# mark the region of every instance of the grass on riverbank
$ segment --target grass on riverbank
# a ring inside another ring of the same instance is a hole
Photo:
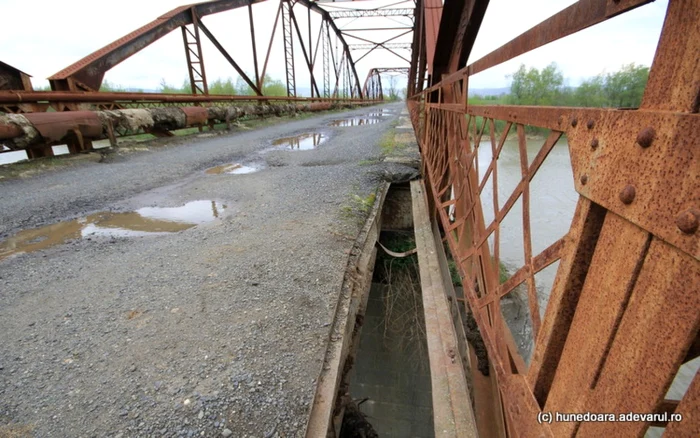
[[[455,261],[452,257],[448,247],[446,245],[445,249],[448,259],[448,265],[452,282],[456,286],[462,286],[462,280],[459,274],[459,270]],[[506,266],[501,262],[499,262],[499,284],[503,284],[509,279],[511,275],[508,270]]]

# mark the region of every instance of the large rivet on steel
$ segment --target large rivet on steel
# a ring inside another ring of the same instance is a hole
[[[647,148],[651,146],[654,140],[655,136],[655,130],[651,127],[646,127],[640,131],[638,135],[636,140],[639,145],[644,148]]]
[[[578,123],[578,122],[577,118],[573,118],[571,122],[571,126],[574,127],[576,127]]]
[[[628,205],[632,203],[636,195],[636,190],[634,186],[630,184],[624,187],[619,196],[620,200],[625,204]]]
[[[587,129],[593,129],[594,125],[595,125],[594,120],[591,119],[587,121]]]
[[[597,149],[599,145],[599,140],[596,138],[595,138],[591,141],[590,145],[593,150]]]
[[[586,185],[588,181],[588,176],[585,174],[584,174],[580,177],[580,181],[582,185]]]
[[[700,211],[692,209],[689,209],[682,212],[677,216],[676,220],[676,224],[679,229],[684,233],[688,234],[692,234],[696,232],[700,224]]]

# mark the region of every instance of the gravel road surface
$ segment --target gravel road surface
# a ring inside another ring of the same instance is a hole
[[[379,123],[354,127],[328,127],[331,120],[373,112],[377,107],[323,115],[210,138],[190,138],[177,144],[109,158],[103,163],[88,162],[26,178],[0,181],[0,241],[22,230],[77,218],[81,228],[95,221],[95,232],[36,252],[12,255],[0,261],[0,436],[73,437],[303,437],[303,433],[346,261],[361,220],[349,210],[376,188],[385,163],[375,161],[381,156],[380,139],[395,123],[403,104],[384,105],[394,114],[378,117]],[[195,211],[190,219],[200,225],[179,232],[119,235],[106,219],[80,219],[102,212],[129,219],[127,212],[176,212],[171,207],[211,205],[211,212]],[[312,131],[324,134],[327,140],[314,150],[283,150],[271,144],[275,138]],[[265,166],[251,174],[206,174],[206,168],[233,162]]]

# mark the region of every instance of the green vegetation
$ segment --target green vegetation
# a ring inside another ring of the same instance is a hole
[[[623,67],[620,71],[605,75],[601,74],[583,83],[576,89],[575,98],[576,106],[631,107],[639,107],[648,80],[649,68],[644,66],[638,66],[633,63]]]
[[[380,140],[379,145],[384,156],[390,155],[398,148],[404,147],[406,145],[401,144],[396,141],[396,126],[398,126],[398,121],[393,121],[390,129],[386,131]]]
[[[362,197],[356,194],[352,195],[352,201],[356,210],[364,214],[368,214],[373,205],[376,199],[376,193],[371,193],[365,197]]]
[[[528,68],[523,64],[511,75],[512,81],[509,94],[497,96],[489,95],[485,96],[477,95],[469,96],[469,103],[476,105],[511,104],[520,105],[594,107],[636,107],[640,105],[644,90],[648,79],[649,67],[633,64],[624,65],[618,72],[600,74],[583,82],[580,86],[575,88],[564,86],[564,77],[557,64],[553,63],[541,70],[533,67]]]
[[[462,281],[460,276],[459,273],[456,262],[448,255],[448,265],[450,273],[452,283],[456,286],[462,286]],[[447,247],[446,250],[450,250]]]
[[[378,249],[377,254],[377,260],[374,268],[375,274],[375,278],[373,281],[381,283],[392,283],[401,273],[408,272],[415,274],[416,279],[420,282],[418,275],[418,255],[414,254],[404,257],[394,257],[388,254],[383,249]],[[408,252],[416,248],[416,238],[414,232],[392,232],[382,234],[381,242],[388,250],[400,253],[404,252]]]
[[[497,96],[491,95],[484,96],[476,95],[468,97],[469,104],[478,105],[496,105],[501,104],[551,106],[590,107],[639,107],[650,72],[648,67],[634,64],[624,65],[619,71],[605,74],[600,74],[583,82],[576,88],[564,86],[564,76],[556,64],[552,63],[541,70],[523,65],[511,75],[512,81],[509,94]],[[504,121],[497,121],[495,127],[497,133],[502,132],[506,125]],[[536,128],[528,127],[527,132],[531,134],[541,132]],[[477,124],[480,131],[483,121],[479,116]],[[484,133],[489,132],[488,124]]]
[[[506,282],[510,277],[511,276],[506,267],[501,261],[499,264],[499,284],[502,284]]]
[[[376,200],[376,189],[367,195],[358,195],[356,191],[360,190],[355,186],[354,191],[355,192],[350,194],[347,203],[341,206],[341,216],[345,219],[356,224],[360,228],[365,221]]]
[[[232,78],[229,77],[225,80],[219,78],[214,81],[209,83],[209,93],[216,95],[234,95],[238,94]]]
[[[232,95],[251,96],[256,94],[243,78],[239,76],[234,83],[231,77],[224,79],[219,78],[209,83],[209,93],[215,95]],[[265,75],[263,83],[263,94],[267,96],[287,96],[286,85],[279,80],[272,79],[269,75]],[[189,80],[185,79],[181,87],[177,87],[169,84],[162,78],[158,92],[166,93],[189,94],[192,92]]]
[[[448,261],[448,265],[452,282],[456,286],[462,286],[462,282],[459,273],[456,262],[452,257],[448,246],[445,244],[445,251],[447,255]],[[503,284],[509,279],[511,275],[504,264],[501,261],[499,264],[499,284]]]
[[[397,144],[395,140],[395,133],[393,129],[391,129],[384,134],[380,140],[379,144],[383,154],[387,155],[391,154],[394,150]]]

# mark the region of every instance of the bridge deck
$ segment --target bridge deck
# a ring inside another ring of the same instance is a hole
[[[376,107],[340,114],[327,114],[217,137],[187,139],[176,145],[105,157],[107,163],[80,162],[73,167],[0,182],[0,232],[4,239],[20,230],[77,217],[82,218],[67,243],[0,260],[0,417],[2,421],[33,429],[37,436],[90,436],[96,434],[131,436],[214,436],[228,428],[237,436],[276,432],[281,436],[302,436],[346,264],[369,195],[379,185],[381,172],[401,165],[376,161],[382,154],[380,139],[396,124],[402,105],[391,105],[392,115],[375,117],[376,124],[357,127],[328,127],[329,121],[376,111]],[[159,221],[181,210],[156,210],[152,207],[178,207],[191,205],[186,221],[210,222],[176,233],[121,238],[114,229],[133,216],[93,216],[94,211],[127,212],[136,210]],[[314,131],[329,137],[317,149],[306,151],[270,150],[273,138]],[[241,175],[208,175],[204,169],[220,164],[251,161],[266,166],[262,171]]]

